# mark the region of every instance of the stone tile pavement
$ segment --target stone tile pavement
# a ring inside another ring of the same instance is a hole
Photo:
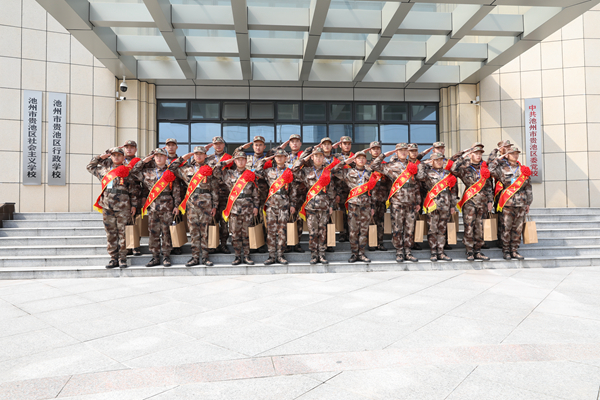
[[[449,399],[551,399],[598,400],[600,391],[600,267],[577,268],[282,275],[0,281],[0,399],[25,400],[58,398],[86,400],[117,399],[288,400]]]

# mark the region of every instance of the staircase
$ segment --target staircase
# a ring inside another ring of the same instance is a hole
[[[526,259],[522,261],[503,261],[501,250],[495,247],[495,243],[489,243],[490,249],[483,252],[493,260],[486,262],[466,262],[465,250],[462,244],[462,224],[459,228],[458,243],[447,254],[453,258],[452,262],[430,262],[427,242],[422,243],[423,250],[412,252],[420,261],[416,263],[396,263],[389,236],[386,235],[385,245],[391,250],[384,252],[371,252],[367,254],[373,261],[369,264],[359,262],[352,264],[347,263],[350,253],[349,242],[338,243],[335,253],[325,253],[330,265],[312,265],[308,263],[310,253],[287,253],[286,257],[290,263],[286,266],[277,264],[266,266],[262,265],[268,254],[255,253],[250,256],[257,263],[253,266],[231,266],[234,255],[212,254],[209,258],[216,264],[212,267],[198,266],[190,268],[184,266],[191,256],[190,243],[184,246],[182,255],[170,257],[174,266],[169,268],[159,267],[148,268],[144,266],[150,259],[146,238],[142,238],[142,257],[128,256],[129,268],[108,270],[103,267],[110,261],[106,251],[106,240],[101,213],[15,213],[14,220],[4,221],[0,231],[0,279],[19,279],[42,278],[199,275],[263,274],[286,273],[384,271],[395,270],[447,270],[552,267],[600,265],[600,208],[557,208],[553,209],[531,209],[531,217],[537,223],[539,244],[522,245],[520,252]],[[308,249],[308,235],[304,233],[300,241],[304,249]]]

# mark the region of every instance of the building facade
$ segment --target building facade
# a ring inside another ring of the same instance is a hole
[[[138,141],[139,154],[144,155],[171,136],[181,142],[180,155],[218,135],[223,136],[231,149],[258,133],[274,144],[284,141],[293,133],[301,133],[307,146],[316,143],[323,137],[353,136],[356,149],[364,148],[371,140],[382,140],[386,149],[401,141],[417,142],[423,149],[438,139],[447,143],[447,153],[453,153],[481,140],[489,151],[501,140],[509,139],[522,149],[525,145],[525,99],[541,98],[543,145],[542,153],[543,182],[534,184],[534,207],[600,207],[600,175],[593,163],[600,150],[600,58],[600,6],[595,6],[540,41],[524,45],[527,49],[479,79],[461,80],[440,85],[430,83],[404,84],[385,74],[392,70],[410,69],[411,63],[399,64],[392,59],[377,61],[365,72],[358,55],[349,63],[341,59],[319,59],[318,52],[309,73],[333,79],[328,71],[353,71],[371,78],[361,84],[273,82],[259,79],[259,74],[280,74],[288,68],[284,63],[268,62],[254,67],[254,81],[247,85],[215,78],[205,67],[221,61],[199,59],[197,75],[209,74],[193,83],[170,79],[127,78],[128,92],[118,93],[122,76],[117,75],[110,61],[88,50],[89,43],[70,27],[65,28],[48,10],[47,2],[31,0],[0,0],[0,121],[0,154],[7,167],[0,178],[0,202],[14,202],[19,212],[65,212],[90,211],[101,187],[84,168],[92,156],[131,139]],[[65,151],[66,185],[48,185],[48,131],[53,123],[46,104],[52,93],[65,93],[67,100]],[[27,91],[42,91],[41,144],[41,185],[25,185],[22,177],[28,150],[22,135],[28,120],[23,104]],[[464,56],[445,58],[443,54],[433,67],[451,73]],[[304,59],[294,67],[302,77]],[[340,57],[352,57],[350,44],[345,51]],[[140,56],[137,63],[151,60]],[[361,28],[368,36],[370,27]],[[392,79],[388,84],[377,80]],[[237,29],[233,36],[239,41]]]

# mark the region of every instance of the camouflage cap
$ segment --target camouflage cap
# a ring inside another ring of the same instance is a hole
[[[214,138],[213,136],[212,142],[213,144],[218,143],[224,143],[224,142],[223,138],[219,136],[215,136]]]
[[[410,143],[408,146],[409,151],[413,151],[414,150],[418,151],[418,149],[419,149],[417,144],[415,143]]]
[[[521,153],[521,151],[518,147],[514,146],[509,149],[508,149],[506,153],[508,154],[513,153]]]
[[[473,152],[484,152],[484,144],[480,142],[475,142],[472,146],[472,148],[474,148]]]
[[[324,154],[324,152],[322,148],[318,146],[313,149],[312,154],[316,154],[319,153]]]
[[[356,156],[357,158],[363,156],[361,157],[365,157],[366,159],[366,155],[364,151],[365,150],[358,152],[357,151]]]
[[[435,153],[431,154],[430,158],[431,160],[442,159],[444,158],[444,155],[440,153]]]
[[[260,141],[261,142],[265,143],[265,138],[262,136],[254,136],[253,141],[254,142]]]
[[[370,147],[381,147],[381,142],[377,141],[374,141],[370,143]]]
[[[241,151],[240,151],[233,153],[233,157],[234,159],[237,158],[245,158],[247,157],[245,153]]]
[[[499,147],[508,146],[513,146],[513,144],[509,141],[511,140],[505,140],[507,141],[502,141],[498,142],[497,146]]]
[[[122,148],[118,147],[114,147],[109,150],[110,154],[118,153],[124,155],[124,152]]]
[[[408,148],[408,144],[406,143],[398,143],[397,145],[396,143],[395,150],[409,149]]]
[[[348,142],[352,143],[352,140],[350,136],[343,136],[340,138],[340,142]]]
[[[165,144],[171,143],[175,143],[177,145],[178,143],[176,139],[172,138],[168,138],[165,142]]]
[[[127,140],[123,146],[133,146],[137,148],[137,143],[133,140]]]
[[[291,135],[290,135],[289,139],[290,141],[294,139],[296,139],[301,140],[301,136],[298,134],[293,134]]]
[[[326,138],[321,139],[320,144],[321,144],[328,141],[328,142],[333,143],[331,139],[328,137],[324,137]]]
[[[433,146],[434,148],[441,147],[445,147],[445,143],[443,142],[435,142],[434,144],[433,142]]]
[[[288,156],[288,154],[284,149],[278,148],[279,149],[275,150],[274,156]]]
[[[155,155],[161,155],[168,156],[167,151],[161,148],[158,148],[153,151],[154,156]]]
[[[193,152],[196,153],[201,153],[206,154],[206,150],[204,146],[195,146]]]

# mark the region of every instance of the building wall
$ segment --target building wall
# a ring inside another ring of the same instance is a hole
[[[544,183],[534,185],[534,207],[600,207],[600,170],[594,167],[594,162],[600,155],[600,51],[600,7],[596,7],[575,20],[496,72],[479,83],[478,90],[481,100],[478,119],[480,136],[487,149],[493,148],[501,140],[509,139],[519,147],[524,148],[524,116],[523,109],[524,99],[538,97],[542,99],[544,143],[543,153],[544,161]]]
[[[141,149],[145,151],[154,137],[154,86],[146,83],[129,82],[128,100],[117,104],[115,100],[117,81],[114,75],[107,69],[34,0],[0,0],[0,119],[0,157],[3,161],[3,172],[0,176],[0,202],[14,202],[19,212],[62,212],[91,211],[93,203],[100,190],[100,184],[84,169],[92,156],[128,139],[134,139],[141,143]],[[46,186],[46,107],[47,92],[61,92],[67,94],[68,113],[67,118],[66,160],[67,186]],[[24,90],[43,91],[42,172],[42,185],[32,186],[22,185],[22,96]],[[117,136],[117,115],[120,128]]]

